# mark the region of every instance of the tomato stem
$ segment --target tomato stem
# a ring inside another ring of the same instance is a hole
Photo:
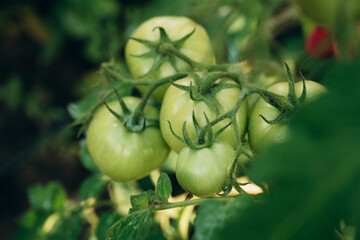
[[[160,79],[155,81],[151,80],[152,81],[149,87],[138,106],[136,108],[132,116],[132,118],[131,122],[134,124],[136,124],[138,118],[142,115],[147,102],[154,90],[160,86],[169,82],[171,82],[176,81],[185,77],[189,74],[185,73],[176,73],[176,74],[166,77]]]
[[[216,199],[220,201],[227,201],[230,199],[234,198],[232,195],[231,197],[227,197],[215,198],[217,197],[201,198],[192,200],[188,200],[177,202],[170,203],[164,204],[155,205],[154,210],[156,211],[169,209],[173,208],[182,207],[193,205],[198,205],[210,199]]]

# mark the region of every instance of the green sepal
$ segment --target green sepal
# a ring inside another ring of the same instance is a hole
[[[282,113],[277,117],[275,119],[271,120],[266,119],[263,115],[260,114],[259,116],[267,123],[270,124],[278,124],[287,122],[289,118],[289,114],[285,112]]]
[[[120,122],[124,123],[125,120],[123,116],[120,115],[116,112],[111,109],[105,101],[104,103],[105,105],[112,115],[117,118]]]
[[[206,143],[201,147],[208,147],[212,145],[214,140],[214,136],[211,126],[210,122],[205,112],[203,112],[204,115],[207,123],[208,135],[208,137]]]
[[[132,54],[130,56],[138,58],[155,58],[157,54],[156,51],[152,50],[149,51],[138,55]]]
[[[202,82],[203,82],[203,78],[207,75],[207,72],[204,71],[203,73],[203,77],[201,77],[196,73],[191,73],[191,77],[194,79],[196,87],[197,86],[201,86]]]
[[[193,110],[192,114],[192,118],[195,129],[197,135],[200,133],[201,129],[201,128],[197,121],[195,117],[195,114]]]
[[[171,132],[175,138],[181,142],[181,143],[186,144],[184,140],[185,139],[183,139],[176,134],[173,130],[171,124],[170,120],[169,122],[168,120],[169,127]]]
[[[165,57],[161,55],[156,55],[155,59],[154,57],[154,62],[152,66],[151,67],[148,72],[140,76],[139,78],[143,78],[151,74],[155,71],[164,63],[168,61],[167,57]]]
[[[220,129],[214,134],[214,138],[216,139],[218,135],[220,135],[225,129],[226,131],[226,128],[230,126],[232,124],[231,120],[230,122]]]
[[[144,39],[137,38],[133,37],[129,37],[129,39],[136,41],[146,46],[151,49],[151,48],[155,48],[157,47],[157,43],[153,41],[151,41]]]
[[[161,43],[168,42],[166,43],[170,43],[172,42],[168,36],[164,28],[162,27],[156,26],[158,27],[153,28],[153,32],[154,31],[158,29],[160,34],[160,38],[159,42]]]
[[[247,194],[242,188],[240,184],[237,182],[235,178],[233,178],[230,180],[232,185],[237,192],[241,194]]]
[[[303,85],[302,93],[300,97],[299,96],[298,101],[301,105],[305,100],[307,92],[306,87],[305,79],[301,72],[300,71],[300,75]]]
[[[284,106],[281,102],[280,104],[280,99],[284,101],[287,101],[287,98],[276,94],[266,90],[261,90],[257,92],[259,93],[259,94],[263,100],[274,107],[281,112],[282,112],[290,110],[289,107],[290,106]]]
[[[240,88],[239,85],[235,84],[227,83],[222,83],[220,84],[214,84],[211,89],[212,94],[214,95],[220,91],[227,88]]]
[[[196,146],[192,141],[188,134],[187,130],[186,129],[186,121],[184,121],[183,124],[182,131],[184,140],[186,145],[193,149],[197,149],[196,148],[195,146]]]
[[[287,72],[288,80],[289,89],[288,92],[288,98],[290,102],[294,105],[296,104],[295,86],[294,79],[290,69],[287,63],[285,61],[284,64]]]
[[[190,81],[190,86],[187,86],[175,83],[176,82],[171,81],[170,83],[175,87],[181,90],[186,91],[190,91],[192,84],[191,86],[191,82]]]
[[[159,120],[155,119],[146,119],[145,117],[145,127],[159,127],[160,123],[159,125]]]
[[[193,35],[196,29],[194,28],[192,31],[180,39],[176,40],[172,42],[175,47],[175,48],[179,49],[183,45],[185,41]]]
[[[121,97],[115,87],[114,90],[114,91],[121,107],[123,112],[123,114],[125,114],[126,115],[131,113],[131,112],[128,107],[127,107],[125,103]]]
[[[126,117],[124,123],[123,123],[126,128],[129,129],[134,132],[140,132],[144,130],[145,130],[146,126],[146,121],[144,116],[141,115],[140,114],[136,120],[136,122],[133,121],[133,116],[131,115],[126,115]]]
[[[227,196],[231,192],[233,187],[231,183],[229,183],[225,188],[223,191],[223,193],[217,193],[218,196]]]
[[[183,37],[177,40],[173,41],[169,38],[164,28],[160,27],[156,27],[152,30],[154,31],[158,29],[160,33],[159,41],[150,41],[145,39],[141,39],[132,37],[129,38],[140,43],[144,45],[150,50],[142,54],[136,55],[130,55],[134,57],[145,58],[154,58],[154,62],[148,72],[138,78],[143,78],[151,74],[159,68],[163,63],[168,62],[173,67],[175,71],[179,71],[176,65],[176,57],[166,52],[166,48],[169,47],[174,48],[178,50],[183,44],[195,31],[195,29]]]

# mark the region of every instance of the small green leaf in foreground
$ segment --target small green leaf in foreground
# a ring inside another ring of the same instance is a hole
[[[167,174],[165,173],[161,173],[158,179],[155,189],[156,194],[159,199],[160,200],[166,202],[170,196],[172,191],[172,187],[171,182]]]
[[[109,229],[108,234],[106,239],[109,240],[142,240],[146,238],[149,233],[149,230],[151,225],[151,221],[152,209],[147,209],[145,210],[141,210],[133,213],[121,219],[117,222]]]

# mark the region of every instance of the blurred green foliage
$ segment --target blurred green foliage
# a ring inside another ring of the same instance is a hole
[[[120,59],[120,71],[126,72],[122,54],[124,45],[128,37],[141,22],[153,16],[166,15],[181,15],[188,16],[205,26],[210,35],[218,63],[248,61],[252,63],[253,69],[251,80],[257,81],[262,72],[271,75],[281,74],[283,60],[289,61],[293,68],[302,71],[306,78],[327,84],[330,93],[301,110],[291,121],[292,137],[287,142],[269,149],[249,171],[249,175],[254,182],[267,186],[268,192],[256,197],[242,196],[226,201],[208,200],[198,208],[191,238],[196,239],[359,239],[360,219],[360,173],[359,126],[360,59],[354,60],[349,56],[338,59],[315,59],[306,55],[301,23],[293,9],[285,1],[279,0],[244,0],[189,0],[177,1],[155,0],[140,1],[92,0],[57,0],[46,5],[45,10],[35,2],[22,2],[18,5],[9,5],[0,10],[0,34],[11,40],[23,30],[39,50],[31,68],[41,61],[40,72],[52,64],[57,65],[57,58],[65,52],[70,51],[69,44],[80,51],[86,66],[82,65],[81,74],[93,73],[101,62],[107,61],[112,57]],[[140,202],[132,201],[134,212],[127,216],[120,216],[109,203],[105,190],[109,188],[109,195],[114,194],[115,184],[99,173],[87,151],[85,140],[74,143],[74,133],[61,130],[69,121],[64,109],[68,102],[55,106],[53,99],[59,83],[53,83],[53,93],[50,87],[33,76],[31,84],[27,72],[11,69],[0,84],[0,103],[4,114],[12,118],[7,121],[0,117],[0,127],[23,116],[46,134],[36,140],[42,143],[39,151],[53,149],[70,154],[79,151],[78,157],[89,175],[78,184],[78,194],[68,194],[59,183],[32,186],[28,191],[29,208],[19,220],[17,230],[11,239],[105,239],[110,227],[111,239],[144,239],[150,230],[149,239],[165,239],[164,235],[153,220],[151,211],[143,209],[150,200],[151,191],[141,197]],[[67,106],[70,116],[85,127],[97,105],[117,83],[108,84],[104,78],[92,75],[92,79],[81,79],[66,86],[70,95],[68,99],[83,98]],[[155,193],[164,203],[168,199],[172,189],[169,179],[163,175]],[[120,196],[134,193],[121,187]],[[127,89],[120,94],[129,95],[133,90]],[[67,61],[76,53],[68,52]],[[138,185],[128,188],[139,192]],[[101,206],[92,205],[95,198]],[[51,127],[55,123],[60,123],[61,127]],[[341,36],[341,28],[335,33]],[[343,36],[354,37],[350,33]],[[174,239],[180,235],[174,233]]]

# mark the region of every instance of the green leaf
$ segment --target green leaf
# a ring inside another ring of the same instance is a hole
[[[107,212],[105,212],[101,214],[97,228],[96,232],[96,236],[99,240],[106,239],[107,233],[109,228],[117,221],[121,218],[121,216],[115,213]]]
[[[131,195],[130,198],[131,203],[132,207],[133,208],[129,210],[132,212],[146,208],[148,205],[148,201],[149,203],[146,193],[140,193],[142,194],[135,195]]]
[[[91,171],[95,172],[99,172],[99,170],[93,161],[89,153],[87,147],[86,140],[85,138],[81,140],[80,141],[80,148],[79,155],[81,162],[85,168],[86,168]]]
[[[168,202],[167,201],[170,196],[172,191],[172,187],[171,182],[167,174],[162,172],[159,177],[155,189],[156,194],[159,199],[160,200],[164,202]]]
[[[133,213],[121,219],[117,222],[110,228],[106,240],[122,240],[124,239],[129,240],[141,240],[146,238],[149,233],[149,230],[151,225],[151,221],[152,209],[147,209],[145,210],[141,210]]]
[[[104,190],[108,182],[108,181],[105,177],[104,179],[104,175],[100,173],[96,174],[95,174],[85,180],[81,185],[79,191],[79,197],[84,200],[89,198],[92,197],[96,197],[100,195]]]
[[[42,239],[44,238],[44,234],[42,230],[44,223],[48,217],[51,213],[46,212],[42,211],[37,211],[33,209],[29,209],[20,219],[18,225],[19,225],[15,233],[11,236],[10,240],[20,240],[18,239],[25,240]]]
[[[30,187],[28,191],[28,195],[30,203],[35,209],[45,211],[53,211],[58,210],[63,208],[66,198],[66,193],[65,191],[59,183],[49,183],[48,185],[44,186],[37,185]]]
[[[50,232],[49,233],[46,239],[49,240],[64,240],[62,239],[71,240],[78,240],[82,230],[83,224],[83,220],[81,216],[82,210],[83,209],[76,209],[70,212],[66,212],[62,213],[60,217],[56,222],[54,226]]]
[[[154,190],[151,189],[145,192],[147,198],[149,202],[151,202],[155,201],[156,197],[156,194]]]
[[[193,239],[195,240],[226,239],[223,235],[220,230],[221,229],[226,226],[227,222],[231,222],[234,216],[239,215],[244,211],[252,201],[251,197],[247,195],[242,195],[234,199],[230,199],[225,204],[217,199],[208,200],[200,205],[197,216],[194,223],[195,225],[195,231]]]

